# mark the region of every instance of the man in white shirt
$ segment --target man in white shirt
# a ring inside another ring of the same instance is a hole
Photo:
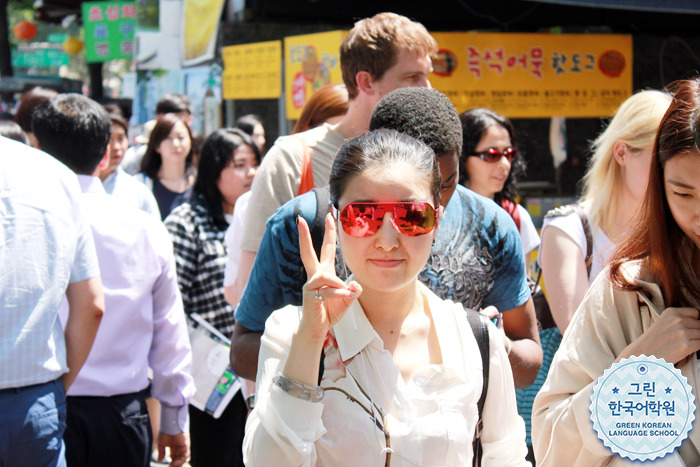
[[[66,416],[66,394],[89,353],[104,310],[104,302],[98,264],[90,226],[83,216],[79,203],[80,191],[74,175],[64,166],[42,152],[21,143],[0,137],[0,317],[0,461],[0,465],[24,466],[28,465],[65,466],[63,435]],[[64,331],[59,321],[57,312],[63,296],[67,297],[69,312]]]
[[[85,366],[68,394],[68,416],[66,434],[66,457],[70,466],[112,465],[149,466],[152,441],[146,399],[150,392],[162,405],[158,445],[160,460],[165,456],[165,446],[169,447],[173,466],[183,465],[189,454],[187,431],[188,403],[195,390],[190,372],[191,352],[182,303],[177,282],[172,246],[167,232],[161,222],[143,211],[127,206],[106,194],[97,175],[109,161],[110,120],[104,109],[95,102],[79,94],[63,94],[51,99],[36,109],[33,119],[33,128],[40,146],[76,173],[83,192],[81,203],[92,228],[105,290],[105,313],[103,322]],[[148,368],[153,370],[153,381],[149,389]]]
[[[159,208],[155,198],[150,189],[123,170],[120,166],[125,153],[129,146],[128,139],[128,122],[118,114],[110,114],[111,124],[110,154],[108,164],[98,175],[106,192],[135,207],[147,212],[160,220],[161,216]]]

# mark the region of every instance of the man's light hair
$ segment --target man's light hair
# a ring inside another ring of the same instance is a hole
[[[381,79],[385,72],[397,63],[400,51],[420,55],[434,55],[438,49],[437,43],[422,24],[412,21],[405,17],[394,13],[380,13],[370,18],[366,18],[357,22],[342,43],[340,50],[340,60],[343,79],[348,91],[350,99],[354,99],[359,92],[355,77],[359,71],[368,71],[374,80]]]

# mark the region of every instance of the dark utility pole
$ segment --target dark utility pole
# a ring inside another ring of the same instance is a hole
[[[10,33],[8,19],[8,4],[9,0],[0,0],[0,76],[4,76],[8,77],[13,76],[13,71],[12,69],[9,36]]]
[[[103,82],[103,63],[88,63],[88,68],[90,79],[90,97],[95,100],[100,101],[104,97]]]

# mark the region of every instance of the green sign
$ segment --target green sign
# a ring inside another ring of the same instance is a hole
[[[57,67],[69,64],[69,54],[55,49],[39,49],[31,51],[19,51],[13,48],[12,53],[12,63],[13,67],[22,68],[28,68],[35,67],[40,68]]]
[[[135,2],[111,1],[102,1],[100,2],[82,2],[82,12],[85,34],[86,58],[87,62],[104,62],[109,60],[134,57],[134,36],[136,17]]]
[[[64,33],[49,33],[47,37],[47,41],[50,43],[61,44],[68,38],[68,34]]]

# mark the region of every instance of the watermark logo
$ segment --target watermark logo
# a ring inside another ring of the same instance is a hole
[[[695,398],[686,378],[673,365],[655,357],[642,355],[624,359],[612,365],[597,381],[592,393],[590,408],[593,427],[602,441],[614,453],[632,460],[652,460],[662,457],[678,448],[687,437],[695,417]]]

